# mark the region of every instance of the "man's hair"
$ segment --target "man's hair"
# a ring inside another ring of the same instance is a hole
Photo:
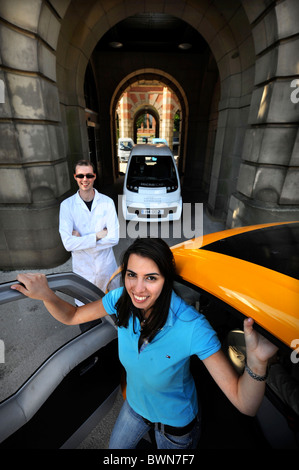
[[[90,161],[84,159],[77,161],[74,167],[74,173],[75,175],[77,166],[91,166],[93,170],[94,173],[96,173],[95,167],[93,163]]]

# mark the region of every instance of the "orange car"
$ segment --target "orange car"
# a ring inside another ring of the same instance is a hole
[[[207,235],[172,247],[179,277],[177,287],[181,296],[194,305],[205,314],[218,333],[229,356],[237,369],[242,370],[244,361],[244,342],[242,330],[242,321],[245,316],[254,318],[257,330],[279,346],[279,352],[273,359],[270,367],[265,400],[258,414],[259,423],[267,440],[275,447],[298,447],[299,427],[299,268],[299,222],[270,224],[237,228]]]
[[[203,237],[177,245],[172,248],[175,258],[178,273],[183,280],[211,294],[248,317],[252,317],[263,329],[288,346],[295,349],[296,345],[294,340],[299,337],[299,223],[273,224],[237,228],[207,235]]]

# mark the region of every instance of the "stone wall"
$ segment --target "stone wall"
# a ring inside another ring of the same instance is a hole
[[[0,4],[0,15],[3,20],[0,24],[1,66],[0,77],[3,81],[5,94],[3,103],[0,107],[0,165],[0,256],[2,269],[10,269],[16,267],[35,267],[54,266],[66,259],[66,254],[62,246],[58,232],[58,210],[60,198],[70,187],[64,135],[62,130],[58,91],[56,84],[55,49],[60,27],[60,16],[43,1],[10,1],[2,0]]]
[[[270,7],[264,2],[243,2],[245,8],[252,26],[256,54],[255,87],[252,94],[249,118],[249,125],[246,131],[236,193],[231,196],[228,218],[228,226],[247,225],[253,223],[299,219],[299,133],[298,129],[299,107],[297,96],[294,92],[294,86],[299,86],[298,64],[299,56],[298,24],[299,14],[299,3],[294,0],[288,0],[283,2],[272,2]]]

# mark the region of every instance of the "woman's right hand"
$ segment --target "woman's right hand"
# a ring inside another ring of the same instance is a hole
[[[53,291],[49,288],[47,279],[45,275],[39,273],[35,274],[31,273],[24,274],[19,274],[16,279],[22,284],[15,284],[11,286],[11,288],[18,291],[28,297],[34,299],[45,301],[50,300],[51,296],[53,295]]]
[[[54,318],[67,325],[75,325],[94,320],[95,320],[108,314],[103,307],[101,299],[97,301],[91,302],[81,307],[77,307],[58,296],[50,288],[46,276],[39,273],[35,274],[29,273],[24,274],[19,274],[16,279],[22,284],[13,284],[11,288],[18,291],[28,297],[34,299],[43,301],[45,306]]]

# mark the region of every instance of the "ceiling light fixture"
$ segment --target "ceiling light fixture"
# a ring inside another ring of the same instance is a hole
[[[123,47],[123,43],[117,41],[113,41],[109,43],[109,46],[113,48],[118,49],[122,47]]]
[[[182,43],[178,45],[178,48],[182,50],[187,50],[191,48],[192,46],[192,44],[188,43]]]

